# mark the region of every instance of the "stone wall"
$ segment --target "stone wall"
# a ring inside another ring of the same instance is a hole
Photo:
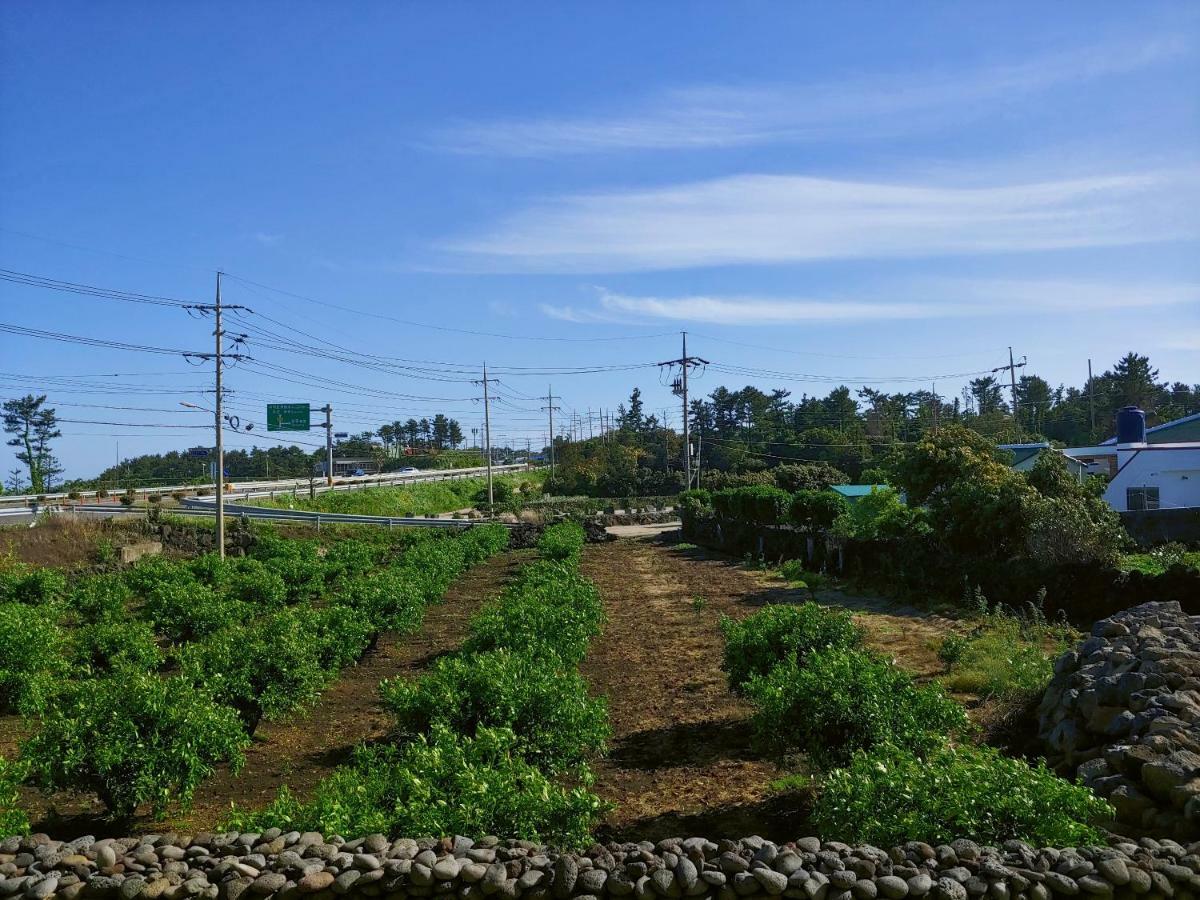
[[[1119,820],[1141,833],[1170,835],[1182,838],[1200,836],[1200,616],[1186,616],[1177,602],[1143,604],[1096,622],[1090,638],[1055,661],[1055,675],[1039,707],[1039,731],[1054,762],[1071,774],[1076,774],[1116,808]]]
[[[805,838],[778,846],[756,837],[736,841],[695,838],[636,843],[595,845],[585,852],[561,854],[530,843],[487,839],[390,840],[378,834],[354,840],[273,829],[260,834],[147,835],[137,838],[95,840],[87,837],[64,843],[41,835],[0,842],[0,898],[77,898],[252,900],[311,896],[317,900],[352,897],[564,900],[712,898],[718,900],[785,897],[794,900],[901,900],[908,897],[935,900],[1043,900],[1079,896],[1190,900],[1200,895],[1200,844],[1185,847],[1173,841],[1146,839],[1105,848],[1035,849],[1014,840],[997,849],[962,840],[939,847],[914,842],[888,850]]]

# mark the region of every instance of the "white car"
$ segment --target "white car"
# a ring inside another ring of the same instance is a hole
[[[409,467],[400,468],[399,472],[402,474],[416,473],[418,470],[417,468],[409,466]]]

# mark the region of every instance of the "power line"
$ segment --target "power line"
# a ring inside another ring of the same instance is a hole
[[[67,334],[67,333],[37,329],[0,322],[0,331],[25,336],[54,341],[130,351],[190,357],[202,357],[206,355],[185,350],[142,345]]]
[[[227,276],[243,283],[320,306],[409,326],[446,332],[512,340],[577,343],[608,342],[660,338],[674,333],[673,332],[605,337],[577,338],[521,335],[459,328],[416,321],[363,310],[337,303],[322,300],[274,287],[239,276],[226,273]]]
[[[22,285],[36,287],[84,296],[185,309],[194,306],[186,301],[168,297],[102,287],[57,279],[39,275],[0,268],[0,280]]]

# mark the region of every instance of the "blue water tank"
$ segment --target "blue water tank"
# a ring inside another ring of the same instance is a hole
[[[1144,443],[1146,438],[1146,424],[1144,411],[1137,407],[1131,405],[1120,408],[1116,414],[1116,444]]]

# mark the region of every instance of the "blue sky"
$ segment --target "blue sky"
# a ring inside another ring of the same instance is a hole
[[[691,332],[690,350],[725,366],[791,372],[790,379],[708,371],[694,389],[750,384],[824,395],[831,379],[898,390],[936,376],[939,393],[958,394],[967,375],[1006,362],[1009,344],[1051,383],[1081,383],[1089,356],[1101,370],[1131,348],[1150,355],[1166,379],[1200,381],[1200,10],[1192,3],[594,3],[16,3],[5,4],[0,55],[0,268],[205,303],[217,268],[229,271],[224,300],[254,308],[246,330],[295,328],[360,353],[428,362],[387,373],[273,348],[260,330],[245,350],[259,362],[230,372],[235,409],[260,424],[265,399],[332,401],[346,431],[443,410],[473,428],[483,416],[469,372],[485,360],[501,370],[496,436],[539,445],[545,430],[536,396],[551,382],[567,412],[615,406],[635,384],[677,424],[676,403],[653,367],[548,375],[548,370],[649,364],[678,355],[678,330]],[[208,441],[201,430],[149,428],[205,422],[178,401],[202,402],[207,373],[178,358],[0,335],[6,396],[43,386],[66,420],[59,453],[72,475],[88,475],[123,456]],[[180,311],[2,284],[0,322],[160,347],[209,350],[211,326]],[[94,388],[50,377],[83,375]]]

